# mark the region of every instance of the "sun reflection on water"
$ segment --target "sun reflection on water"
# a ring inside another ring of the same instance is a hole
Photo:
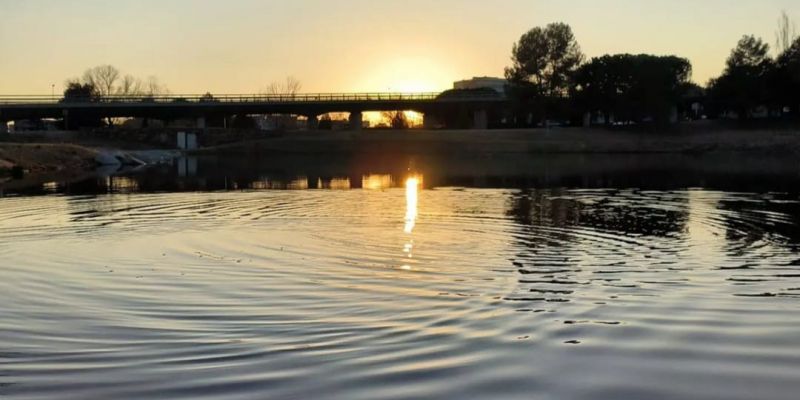
[[[411,236],[415,227],[418,214],[418,193],[421,181],[420,177],[412,176],[406,179],[406,213],[405,218],[404,233],[409,236],[407,242],[404,244],[403,251],[408,259],[413,258],[414,239]],[[411,265],[407,264],[400,268],[404,270],[412,270]]]
[[[393,187],[393,183],[392,176],[388,174],[371,174],[369,175],[364,175],[362,178],[362,188],[370,190],[382,190],[387,189]]]
[[[418,210],[418,193],[420,181],[418,177],[413,176],[406,179],[406,205],[405,226],[404,230],[406,234],[411,234],[415,226]]]

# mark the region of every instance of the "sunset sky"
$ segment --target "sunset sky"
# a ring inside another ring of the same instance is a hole
[[[138,77],[156,76],[175,93],[259,93],[272,81],[291,75],[303,82],[303,92],[403,91],[437,91],[451,87],[453,81],[474,76],[501,76],[508,63],[512,43],[532,27],[556,21],[570,23],[587,57],[617,52],[674,54],[689,58],[694,66],[694,80],[703,83],[720,72],[730,50],[743,34],[756,34],[771,43],[781,9],[800,22],[800,2],[793,0],[370,0],[0,0],[0,94],[49,94],[53,83],[59,92],[66,78],[77,76],[88,67],[107,63]]]

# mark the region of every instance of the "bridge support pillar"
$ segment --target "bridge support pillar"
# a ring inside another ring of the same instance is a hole
[[[358,131],[362,129],[363,125],[363,113],[361,112],[351,112],[349,118],[350,129],[353,130]]]
[[[206,127],[206,118],[204,117],[198,117],[196,121],[196,128],[201,129],[205,129]]]
[[[442,124],[439,118],[435,115],[431,113],[427,113],[423,115],[423,128],[428,130],[440,128]]]
[[[583,127],[586,128],[590,128],[592,123],[592,115],[590,112],[586,112],[583,116]]]
[[[69,110],[65,109],[63,110],[62,111],[62,117],[63,121],[64,129],[68,131],[73,129],[73,128],[70,122],[69,114]]]
[[[307,129],[310,130],[317,130],[319,126],[319,120],[317,116],[315,115],[309,115],[311,116],[307,116]]]
[[[679,121],[679,117],[678,110],[677,106],[672,106],[670,109],[669,119],[669,123],[672,124],[677,124]]]
[[[488,129],[488,114],[486,110],[475,110],[473,114],[473,124],[472,129]]]

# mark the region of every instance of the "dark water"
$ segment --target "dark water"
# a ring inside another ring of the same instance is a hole
[[[253,162],[219,159],[183,160],[184,164],[73,183],[51,183],[0,199],[0,397],[12,399],[266,398],[639,399],[797,399],[800,384],[800,199],[796,192],[799,168],[790,160],[719,159],[609,156],[464,161],[279,159]]]

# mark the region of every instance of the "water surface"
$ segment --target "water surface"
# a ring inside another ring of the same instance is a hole
[[[266,172],[228,181],[238,186],[215,191],[177,190],[188,182],[219,182],[215,178],[173,179],[170,190],[145,190],[154,180],[137,175],[103,178],[79,185],[53,184],[40,189],[68,194],[0,199],[0,294],[0,396],[12,399],[264,398],[641,399],[795,399],[800,389],[800,201],[788,191],[681,188],[637,188],[625,184],[594,189],[592,184],[629,179],[633,175],[584,177],[583,185],[540,184],[541,175],[501,180],[470,178],[494,189],[447,185],[453,178],[399,171],[394,173],[289,176],[278,180]]]

